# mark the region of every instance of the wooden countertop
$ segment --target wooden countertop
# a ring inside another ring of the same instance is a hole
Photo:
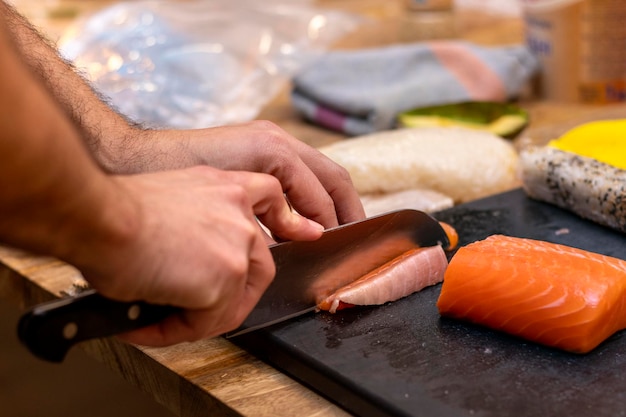
[[[121,343],[114,339],[98,340],[82,344],[81,348],[142,389],[179,416],[190,417],[210,412],[212,416],[279,416],[283,415],[316,416],[346,416],[347,412],[220,337],[167,348],[141,348]],[[492,44],[522,42],[523,29],[520,19],[487,15],[471,11],[461,11],[454,15],[445,17],[438,23],[422,22],[419,30],[415,29],[415,15],[407,16],[400,1],[356,0],[319,0],[320,4],[361,13],[372,18],[371,22],[340,41],[336,48],[355,48],[450,36],[456,36],[482,44]],[[0,247],[0,296],[9,299],[23,308],[57,297],[70,288],[81,276],[74,268],[55,259],[35,256],[10,248]],[[522,103],[531,113],[531,127],[519,141],[544,140],[579,122],[609,115],[626,114],[626,106],[597,107],[575,104],[549,103],[528,99]],[[102,0],[54,1],[48,3],[48,11],[42,10],[40,1],[21,0],[14,3],[54,40],[72,19],[86,12],[100,9],[115,2]],[[262,111],[259,118],[272,120],[300,139],[314,146],[320,146],[342,139],[340,135],[303,122],[289,105],[286,89]]]

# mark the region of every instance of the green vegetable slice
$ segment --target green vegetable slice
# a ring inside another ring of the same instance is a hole
[[[459,126],[488,131],[506,138],[513,138],[527,126],[529,120],[528,113],[520,107],[509,103],[491,102],[465,102],[453,104],[426,107],[414,109],[400,114],[397,119],[399,127]]]

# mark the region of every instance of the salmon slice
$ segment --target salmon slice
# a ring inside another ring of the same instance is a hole
[[[588,353],[616,331],[626,328],[626,261],[562,245],[541,241],[497,235],[493,235],[484,240],[473,243],[459,249],[452,259],[445,274],[441,292],[437,305],[441,315],[465,320],[509,333],[537,343],[577,353]]]
[[[333,313],[341,309],[358,305],[380,305],[390,301],[394,301],[418,291],[428,286],[436,284],[442,281],[448,262],[442,246],[437,245],[432,247],[416,248],[408,251],[366,274],[352,283],[345,286],[318,303],[318,308]]]
[[[445,250],[450,251],[456,248],[458,244],[459,240],[458,232],[456,230],[453,226],[447,223],[443,222],[439,222],[440,225],[443,229],[447,236],[449,241],[449,245],[448,246]]]

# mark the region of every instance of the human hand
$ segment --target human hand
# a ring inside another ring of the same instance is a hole
[[[295,138],[273,123],[266,121],[256,121],[239,125],[193,130],[180,130],[144,131],[128,145],[138,147],[135,151],[121,153],[132,157],[132,161],[118,161],[116,170],[150,171],[204,164],[226,170],[243,170],[271,174],[279,180],[286,195],[296,211],[328,228],[341,224],[363,219],[365,215],[358,195],[346,170],[315,149]]]
[[[201,141],[195,136],[190,138],[190,143],[194,144],[209,164],[224,169],[241,169],[271,174],[278,178],[290,202],[298,212],[328,227],[363,219],[365,215],[358,195],[346,170],[315,149],[295,138],[273,123],[265,121],[257,121],[235,126],[221,127],[196,131],[195,135],[201,135]]]
[[[273,278],[276,269],[255,215],[272,230],[288,239],[313,240],[319,237],[323,230],[321,226],[291,212],[278,181],[270,175],[242,172],[227,172],[204,166],[181,170],[114,178],[123,193],[116,198],[128,198],[137,204],[141,221],[131,239],[111,246],[85,249],[77,264],[91,285],[103,295],[120,300],[139,300],[182,307],[182,311],[155,325],[123,335],[122,339],[138,344],[160,346],[218,335],[238,327],[249,313]]]

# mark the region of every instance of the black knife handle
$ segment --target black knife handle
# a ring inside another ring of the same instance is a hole
[[[148,325],[157,323],[179,309],[171,306],[157,305],[141,302],[122,302],[109,299],[104,297],[93,290],[87,290],[76,296],[60,299],[37,305],[22,315],[18,324],[18,336],[21,341],[37,357],[53,362],[62,362],[70,348],[77,343],[90,339],[106,337],[144,327]]]

